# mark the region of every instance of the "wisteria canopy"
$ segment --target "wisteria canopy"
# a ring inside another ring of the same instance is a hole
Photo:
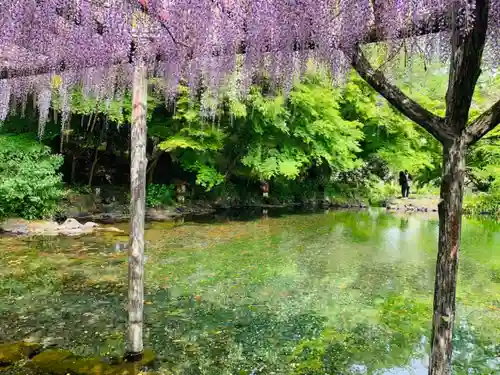
[[[139,61],[147,65],[149,78],[160,78],[167,98],[174,96],[178,81],[183,79],[191,86],[202,84],[210,91],[220,87],[225,78],[238,67],[240,88],[244,91],[255,72],[264,70],[280,85],[285,85],[302,72],[306,62],[312,59],[331,68],[334,77],[350,68],[352,52],[361,44],[383,41],[393,46],[408,38],[432,33],[422,50],[429,54],[445,54],[450,45],[449,36],[450,25],[455,22],[466,33],[472,17],[471,6],[475,3],[467,0],[0,0],[0,122],[6,118],[10,107],[24,101],[31,93],[36,99],[42,124],[46,121],[54,88],[58,88],[64,108],[69,111],[68,91],[80,86],[85,95],[92,95],[104,100],[119,97],[131,85],[133,65]],[[500,44],[500,0],[491,0],[487,39],[489,61],[496,63]],[[59,84],[54,85],[55,74]]]

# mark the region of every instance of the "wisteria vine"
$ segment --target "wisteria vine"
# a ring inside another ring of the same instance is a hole
[[[6,119],[11,107],[25,102],[28,95],[34,95],[39,111],[41,133],[46,123],[54,89],[62,99],[63,119],[67,119],[71,103],[67,92],[79,87],[84,95],[106,101],[118,98],[131,86],[133,64],[139,60],[148,63],[150,78],[162,79],[165,98],[170,101],[175,95],[178,82],[182,80],[193,88],[203,85],[214,97],[227,78],[238,70],[237,88],[244,93],[253,75],[264,70],[276,85],[287,91],[294,77],[303,73],[307,62],[312,59],[329,67],[338,81],[349,68],[349,51],[359,43],[382,40],[392,47],[398,46],[405,37],[432,32],[434,36],[426,39],[423,47],[416,42],[409,44],[414,53],[423,53],[429,56],[445,56],[449,47],[447,32],[452,22],[459,22],[465,33],[473,21],[470,8],[475,2],[470,0],[13,0],[0,2],[0,79],[0,122]],[[484,60],[494,68],[498,67],[500,44],[500,0],[490,0],[488,45]],[[451,9],[460,9],[459,15],[453,20]]]

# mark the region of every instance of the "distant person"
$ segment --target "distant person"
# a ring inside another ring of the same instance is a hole
[[[399,175],[399,183],[401,187],[402,197],[403,198],[408,198],[410,190],[411,182],[412,179],[407,170],[403,171],[405,172],[401,171]]]
[[[412,177],[409,173],[408,170],[405,170],[404,174],[405,174],[406,183],[407,187],[406,192],[406,197],[408,198],[410,191],[410,189],[412,185]]]

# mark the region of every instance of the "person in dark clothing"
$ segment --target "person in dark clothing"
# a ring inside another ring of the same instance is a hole
[[[401,187],[402,197],[404,198],[408,198],[409,193],[411,184],[411,177],[409,174],[407,170],[403,171],[405,172],[401,171],[399,175],[399,183]]]

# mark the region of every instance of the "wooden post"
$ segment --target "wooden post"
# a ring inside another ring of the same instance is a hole
[[[147,158],[146,153],[147,131],[146,115],[147,111],[147,79],[146,68],[143,63],[138,62],[134,69],[133,84],[131,135],[131,159],[130,180],[131,184],[130,223],[128,274],[129,287],[128,292],[128,328],[126,356],[129,360],[137,360],[142,358],[143,348],[143,315],[144,293],[144,234],[146,177]]]

